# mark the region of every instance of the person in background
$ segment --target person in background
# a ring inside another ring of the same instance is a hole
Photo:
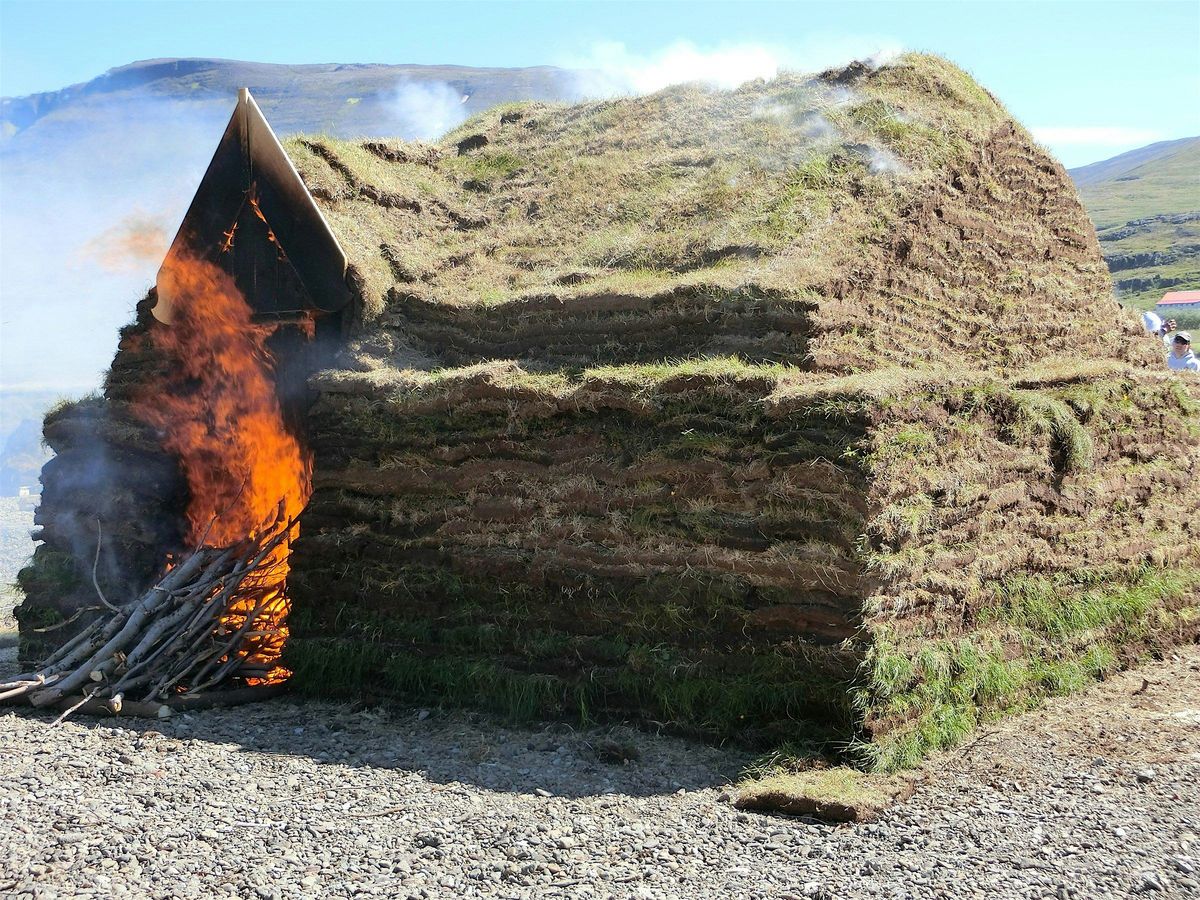
[[[1148,334],[1152,334],[1160,338],[1167,349],[1171,349],[1172,342],[1169,336],[1177,327],[1177,323],[1175,319],[1164,320],[1156,313],[1152,311],[1145,311],[1142,316],[1143,327]]]
[[[1169,335],[1177,329],[1177,321],[1174,319],[1164,320],[1160,334],[1161,338],[1166,346],[1170,349],[1172,342]]]
[[[1167,357],[1167,364],[1169,369],[1177,371],[1188,371],[1200,373],[1200,361],[1192,350],[1190,333],[1181,330],[1174,336],[1170,351]]]

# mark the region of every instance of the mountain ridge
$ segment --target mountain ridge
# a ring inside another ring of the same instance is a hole
[[[1069,171],[1095,227],[1119,300],[1138,309],[1151,308],[1167,290],[1200,287],[1200,136],[1155,143]]]
[[[1068,170],[1077,186],[1082,188],[1107,179],[1120,177],[1150,161],[1155,161],[1162,156],[1200,140],[1200,135],[1154,142],[1114,156]]]
[[[281,130],[323,131],[331,124],[337,133],[341,122],[328,120],[332,100],[356,106],[377,97],[386,102],[394,90],[406,84],[443,83],[464,95],[463,111],[467,116],[499,103],[522,99],[569,100],[579,95],[579,72],[552,66],[511,67],[484,67],[432,64],[342,63],[280,64],[205,57],[144,59],[111,69],[96,78],[52,91],[0,98],[0,121],[4,138],[11,139],[73,105],[89,106],[131,92],[146,91],[152,96],[183,102],[229,98],[239,87],[250,87],[265,108],[273,110]],[[384,137],[371,122],[393,124],[369,103],[349,121]]]

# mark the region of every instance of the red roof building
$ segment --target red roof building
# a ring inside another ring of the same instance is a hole
[[[1192,290],[1190,291],[1174,291],[1166,293],[1156,305],[1156,311],[1172,311],[1200,309],[1200,290]]]

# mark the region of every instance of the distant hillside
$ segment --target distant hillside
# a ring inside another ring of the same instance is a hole
[[[1070,171],[1097,230],[1102,248],[1121,301],[1141,309],[1150,308],[1169,289],[1200,288],[1200,136],[1154,144]]]
[[[526,99],[555,100],[574,96],[576,80],[574,72],[552,67],[512,69],[451,66],[351,64],[281,65],[214,59],[163,59],[137,62],[111,70],[94,80],[52,92],[0,100],[0,133],[6,141],[19,136],[25,141],[84,129],[98,116],[111,116],[114,106],[154,99],[184,106],[216,102],[228,106],[238,87],[249,86],[277,132],[319,132],[339,136],[429,136],[418,119],[423,112],[435,116],[461,106],[457,120],[500,103]]]

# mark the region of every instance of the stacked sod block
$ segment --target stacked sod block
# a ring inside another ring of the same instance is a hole
[[[879,769],[906,765],[990,717],[1021,708],[1195,633],[1196,410],[1194,388],[1160,374],[1157,350],[1113,299],[1098,245],[1064,170],[967,74],[936,58],[909,53],[887,64],[780,78],[723,93],[694,86],[570,107],[524,104],[486,112],[433,146],[295,138],[286,149],[347,253],[353,302],[344,315],[345,353],[288,406],[315,453],[315,489],[292,559],[294,685],[304,691],[393,702],[467,704],[519,715],[630,719],[748,743],[819,740]],[[104,404],[119,413],[166,378],[138,333],[149,321],[143,305],[110,371]],[[318,365],[293,346],[277,362],[292,372]],[[76,574],[91,565],[88,546],[65,551]]]
[[[1200,635],[1200,389],[1165,373],[1069,371],[1011,382],[959,388],[895,405],[872,436],[870,448],[873,490],[864,564],[881,578],[879,590],[865,600],[863,614],[872,647],[854,690],[863,735],[856,754],[873,768],[892,769],[913,765],[929,751],[952,746],[982,722],[1027,708],[1047,696],[1074,692],[1093,680]]]
[[[183,501],[183,488],[175,461],[158,446],[155,437],[123,408],[97,395],[54,407],[44,418],[44,440],[56,452],[41,473],[44,488],[34,520],[35,553],[16,578],[25,598],[14,612],[21,626],[21,658],[32,661],[43,656],[90,622],[106,601],[120,604],[132,599],[163,566],[163,546],[177,547],[182,533],[174,509]]]
[[[298,684],[345,695],[365,692],[427,702],[466,702],[520,714],[620,717],[663,722],[716,736],[787,737],[800,728],[823,732],[849,726],[849,685],[862,655],[854,646],[862,588],[854,544],[864,525],[863,482],[856,466],[837,463],[864,435],[864,423],[799,415],[774,420],[760,402],[776,378],[771,370],[740,380],[685,373],[647,388],[599,373],[576,386],[530,375],[512,366],[474,368],[385,401],[352,393],[326,393],[312,413],[317,481],[295,552],[293,641],[289,656]],[[347,653],[368,657],[363,668],[341,664]]]
[[[751,743],[816,741],[852,749],[860,762],[886,769],[910,764],[928,750],[952,744],[979,721],[1029,704],[1196,633],[1198,406],[1180,382],[1121,369],[1031,376],[1025,381],[868,376],[819,380],[779,367],[730,366],[722,377],[711,362],[702,367],[598,369],[564,381],[497,364],[415,379],[379,398],[367,378],[329,377],[313,416],[318,477],[296,555],[294,637],[289,654],[299,688],[320,694],[481,706],[522,717],[625,718]]]

